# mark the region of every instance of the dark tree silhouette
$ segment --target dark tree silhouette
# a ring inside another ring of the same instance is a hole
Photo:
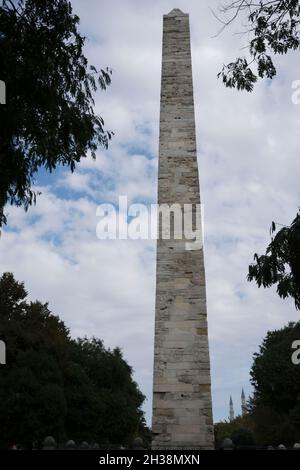
[[[255,253],[254,257],[255,263],[249,266],[248,281],[255,281],[259,287],[269,287],[273,285],[277,285],[277,292],[281,298],[285,298],[289,297],[293,298],[297,309],[300,309],[300,211],[290,226],[281,228],[273,238],[267,249],[265,255],[259,256]],[[276,224],[273,222],[271,229],[271,233],[276,232]]]
[[[107,147],[111,134],[104,129],[103,119],[94,113],[94,96],[98,86],[104,91],[111,81],[109,69],[97,69],[89,64],[83,52],[85,39],[78,31],[79,17],[72,12],[71,3],[66,0],[19,0],[15,2],[8,0],[3,0],[0,9],[0,79],[5,82],[7,95],[5,104],[0,105],[0,226],[6,222],[4,208],[7,203],[27,207],[36,201],[36,194],[32,187],[36,173],[42,167],[51,172],[59,165],[68,166],[73,172],[77,163],[90,152],[93,158],[98,146]]]
[[[299,340],[300,336],[300,322],[296,323],[291,323],[282,329],[268,332],[261,345],[258,353],[254,354],[254,360],[250,374],[252,384],[254,388],[254,394],[249,404],[249,412],[255,424],[254,428],[257,439],[261,445],[270,444],[281,444],[279,443],[291,444],[298,441],[300,437],[300,366],[292,363],[293,344],[295,340]]]
[[[64,323],[56,316],[51,313],[47,305],[37,301],[28,302],[24,284],[16,281],[11,273],[5,273],[0,279],[0,339],[6,343],[7,357],[7,364],[1,368],[0,381],[0,448],[7,448],[9,444],[18,443],[29,448],[33,442],[39,443],[48,435],[53,435],[57,441],[64,442],[68,439],[74,439],[78,442],[85,441],[96,442],[103,446],[120,445],[129,445],[138,433],[148,434],[141,406],[145,398],[132,377],[132,369],[124,359],[119,348],[112,350],[105,348],[101,340],[94,338],[73,340]]]
[[[255,83],[260,78],[267,78],[272,79],[276,74],[276,69],[274,65],[272,55],[281,54],[285,54],[289,51],[299,49],[300,39],[300,6],[298,0],[236,0],[220,8],[222,16],[217,18],[223,23],[222,30],[231,24],[240,15],[246,16],[247,24],[244,31],[247,35],[248,49],[250,59],[243,56],[236,59],[235,61],[223,66],[222,70],[219,74],[226,86],[231,88],[235,87],[240,90],[252,91]]]
[[[223,24],[221,31],[235,21],[239,15],[245,15],[247,22],[244,33],[247,33],[248,48],[250,60],[245,57],[240,57],[234,62],[227,64],[218,75],[227,87],[243,90],[252,91],[255,83],[259,77],[272,79],[276,74],[276,69],[274,65],[272,56],[279,54],[285,54],[292,50],[299,50],[300,40],[300,5],[298,0],[236,0],[220,8],[222,17],[218,18]],[[265,256],[254,255],[255,263],[249,266],[248,280],[257,282],[258,286],[269,287],[276,284],[279,296],[283,298],[290,297],[294,299],[296,308],[300,309],[300,218],[298,214],[290,226],[282,228],[273,238],[266,251]],[[272,234],[276,231],[276,226],[273,221],[271,230]]]

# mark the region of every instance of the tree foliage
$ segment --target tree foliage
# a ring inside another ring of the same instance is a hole
[[[299,440],[300,436],[300,366],[293,364],[291,357],[293,352],[292,345],[295,340],[299,340],[300,336],[300,322],[296,323],[291,323],[287,326],[279,330],[268,332],[260,347],[259,352],[254,355],[254,362],[250,373],[251,377],[251,381],[254,388],[254,394],[250,404],[250,414],[255,424],[255,432],[258,442],[262,445],[277,445],[281,443],[290,444]]]
[[[254,446],[255,443],[254,436],[253,432],[249,429],[247,428],[241,427],[234,430],[231,435],[231,440],[232,438],[233,443],[236,447],[237,448],[245,446],[245,447],[250,446],[248,447]]]
[[[8,0],[3,0],[0,9],[0,79],[5,82],[7,93],[6,104],[0,106],[0,226],[7,221],[3,210],[7,203],[23,206],[27,209],[36,200],[36,194],[33,189],[34,177],[39,169],[43,168],[51,172],[62,164],[74,171],[76,165],[89,151],[94,158],[98,145],[107,147],[111,134],[104,129],[103,119],[94,113],[94,97],[98,86],[104,91],[111,81],[109,69],[97,69],[88,63],[83,51],[85,39],[78,31],[79,17],[72,12],[71,3],[66,0],[19,0],[15,2]]]
[[[231,438],[236,446],[241,446],[245,445],[251,446],[255,444],[253,432],[254,424],[250,415],[248,413],[243,416],[239,415],[232,421],[224,421],[214,424],[215,441],[216,450],[222,447],[222,444],[225,438]]]
[[[293,364],[292,357],[294,350],[292,346],[295,340],[300,340],[300,322],[289,324],[282,329],[268,332],[261,345],[258,353],[254,354],[253,363],[250,373],[252,385],[254,389],[253,395],[247,403],[247,413],[243,416],[238,416],[232,421],[221,422],[215,425],[215,437],[217,449],[221,446],[223,440],[227,437],[232,439],[236,447],[243,446],[250,446],[254,444],[259,447],[264,447],[269,445],[276,446],[283,443],[289,447],[300,440],[300,365]]]
[[[297,309],[300,309],[300,211],[289,227],[284,227],[273,236],[271,242],[267,248],[265,255],[259,256],[255,253],[254,257],[255,263],[249,266],[248,280],[256,282],[259,287],[269,287],[273,285],[277,285],[277,291],[280,297],[285,298],[289,297],[293,298]],[[276,225],[273,221],[270,234],[274,234],[276,230]]]
[[[300,6],[298,0],[236,0],[221,8],[221,12],[222,16],[220,20],[223,24],[222,30],[234,21],[239,15],[245,15],[247,22],[246,30],[244,31],[247,35],[249,57],[239,57],[235,61],[223,66],[222,70],[218,75],[223,81],[226,87],[235,88],[241,90],[252,91],[255,84],[259,78],[267,78],[272,79],[276,74],[276,69],[274,65],[272,56],[278,54],[285,54],[289,51],[299,49],[300,39]]]
[[[52,435],[60,442],[70,439],[81,441],[97,442],[104,446],[122,444],[127,446],[140,431],[147,432],[141,406],[145,398],[132,378],[132,369],[123,358],[119,348],[112,350],[105,348],[99,338],[72,340],[68,330],[62,321],[50,312],[48,305],[37,301],[28,302],[24,285],[16,281],[11,273],[5,273],[0,279],[0,339],[6,342],[7,356],[7,365],[1,367],[0,382],[0,447],[5,447],[16,442],[30,448],[33,442],[40,443],[46,435]]]
[[[222,30],[235,20],[241,14],[246,15],[247,23],[246,31],[249,38],[249,48],[250,61],[244,57],[239,57],[236,61],[224,66],[218,76],[222,77],[224,84],[228,87],[251,91],[258,77],[272,79],[276,74],[276,69],[273,63],[272,54],[285,54],[291,50],[299,49],[300,41],[300,5],[298,0],[237,0],[228,4],[221,9],[224,16],[231,15],[230,19],[221,20],[223,24]],[[259,256],[255,254],[254,259],[255,263],[249,266],[248,281],[256,280],[258,286],[269,287],[276,284],[279,296],[283,298],[290,297],[294,299],[296,308],[300,309],[300,212],[289,227],[282,228],[273,238],[266,251],[265,255]],[[273,222],[271,231],[272,235],[276,230],[276,226]]]

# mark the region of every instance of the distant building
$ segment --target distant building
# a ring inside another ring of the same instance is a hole
[[[229,418],[230,422],[233,421],[235,416],[234,415],[234,409],[232,397],[230,395],[229,408]]]
[[[243,387],[242,389],[241,396],[241,411],[242,411],[241,415],[243,416],[247,413],[246,400],[246,399]],[[230,395],[229,408],[229,418],[230,422],[234,420],[235,416],[233,401],[231,396]]]
[[[244,390],[242,387],[241,400],[242,417],[243,415],[244,417],[247,411],[246,404],[246,400]]]

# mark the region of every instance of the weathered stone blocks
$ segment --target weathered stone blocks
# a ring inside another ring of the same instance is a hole
[[[159,238],[157,244],[157,270],[153,406],[153,449],[213,449],[213,437],[209,355],[208,342],[204,261],[203,248],[201,244],[191,251],[187,250],[186,239],[178,240],[171,234],[171,239],[164,239],[166,232],[159,219]],[[183,211],[185,204],[192,204],[195,208],[200,202],[199,184],[196,143],[189,22],[189,16],[176,9],[164,16],[160,122],[158,200],[159,204],[179,204]]]

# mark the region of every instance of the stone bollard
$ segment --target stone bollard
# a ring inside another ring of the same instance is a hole
[[[82,442],[81,443],[79,447],[79,450],[89,450],[89,446],[88,442],[84,441]]]
[[[225,438],[222,443],[221,448],[223,450],[233,450],[234,448],[233,441],[229,438]]]
[[[143,441],[140,437],[136,437],[133,442],[133,444],[132,449],[135,450],[142,450],[144,449],[143,445]]]
[[[74,450],[76,449],[76,445],[74,441],[72,440],[68,440],[65,446],[66,450]]]
[[[56,448],[56,442],[53,436],[47,436],[44,440],[42,445],[42,449],[45,450],[55,450]]]
[[[286,449],[285,445],[281,444],[279,445],[278,446],[278,450],[286,450]]]

